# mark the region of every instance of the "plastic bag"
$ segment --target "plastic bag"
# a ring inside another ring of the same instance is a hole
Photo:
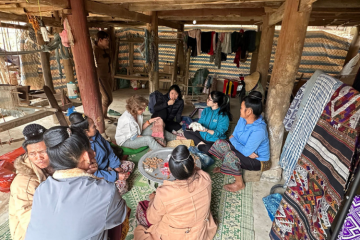
[[[26,152],[23,147],[20,147],[16,149],[1,156],[0,155],[0,160],[4,160],[8,162],[12,163],[16,160],[15,159],[22,155]]]
[[[16,175],[16,173],[13,162],[14,162],[16,158],[17,158],[25,153],[25,151],[21,146],[20,148],[16,149],[1,156],[0,157],[0,191],[5,193],[10,191],[10,187],[12,182]]]

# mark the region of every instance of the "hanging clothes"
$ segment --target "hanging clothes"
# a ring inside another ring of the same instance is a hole
[[[288,185],[292,174],[298,160],[315,126],[317,121],[321,115],[322,112],[335,90],[340,87],[342,83],[338,80],[331,77],[325,74],[320,74],[319,70],[314,73],[315,76],[308,80],[304,95],[297,114],[296,116],[294,130],[289,133],[282,151],[279,163],[283,170],[283,177],[285,181],[284,187]]]
[[[231,97],[234,98],[236,97],[238,85],[239,85],[239,82],[235,81],[233,81],[233,88],[231,93]]]
[[[316,117],[317,122],[295,167],[291,174],[291,178],[279,207],[276,213],[270,234],[270,238],[274,240],[305,239],[317,239],[322,240],[328,239],[332,222],[336,216],[343,199],[347,183],[349,179],[350,173],[354,171],[353,165],[359,160],[359,155],[355,154],[359,145],[359,139],[360,127],[358,114],[360,111],[360,96],[359,92],[343,83],[332,95],[325,107],[320,109],[321,117]]]
[[[257,51],[256,50],[256,36],[257,32],[253,30],[248,30],[244,32],[244,43],[246,51],[251,52]]]
[[[211,43],[210,50],[208,54],[210,55],[214,55],[214,48],[215,44],[214,46],[214,40],[213,42],[215,35],[216,37],[216,33],[214,31],[212,32],[211,33]]]
[[[199,29],[194,29],[196,30],[192,30],[188,31],[189,38],[190,37],[194,38],[196,39],[197,51],[197,56],[200,55],[201,55],[201,30]]]
[[[223,39],[221,47],[222,47],[222,53],[226,54],[230,54],[232,53],[231,48],[231,33],[224,33],[224,39]]]
[[[189,36],[188,39],[188,43],[187,41],[188,48],[190,47],[192,48],[191,52],[191,56],[194,57],[198,56],[197,55],[197,43],[196,39]]]
[[[211,46],[212,38],[212,32],[201,32],[201,52],[204,53],[208,54],[210,50]]]

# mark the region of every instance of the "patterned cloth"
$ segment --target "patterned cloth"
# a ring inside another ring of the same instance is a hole
[[[308,239],[325,240],[329,234],[328,231],[337,213],[344,195],[344,190],[350,174],[353,169],[353,163],[357,161],[354,154],[358,144],[360,129],[359,119],[360,117],[360,94],[351,87],[344,84],[333,94],[330,101],[325,108],[312,133],[308,140],[306,145],[292,175],[289,183],[275,217],[270,235],[271,239]]]
[[[359,195],[354,197],[353,201],[348,214],[344,222],[343,226],[339,235],[338,236],[338,240],[358,240],[360,235],[360,197]]]
[[[283,121],[286,131],[290,131],[292,128],[293,124],[295,120],[296,115],[300,106],[301,101],[304,95],[305,88],[306,86],[306,82],[298,91],[289,108],[285,117]]]
[[[151,135],[161,146],[166,147],[166,140],[164,134],[165,125],[162,119],[158,119],[160,120],[155,121],[152,126],[152,135]]]
[[[118,180],[114,182],[116,183],[115,184],[118,189],[120,194],[122,195],[128,192],[128,184],[126,180]],[[132,173],[135,167],[135,163],[128,161],[122,160],[121,162],[121,166],[120,166],[124,171],[125,172],[129,174]]]
[[[279,165],[284,169],[283,173],[283,177],[285,180],[285,186],[287,186],[296,164],[305,146],[307,141],[317,122],[324,108],[328,102],[331,96],[334,92],[342,83],[338,80],[322,73],[317,79],[312,89],[310,94],[306,100],[306,103],[297,121],[293,131],[289,134],[285,144],[281,155]]]
[[[137,207],[136,212],[136,219],[138,224],[142,225],[146,228],[149,228],[152,224],[149,223],[147,219],[146,212],[148,208],[149,204],[149,201],[145,200],[144,201],[140,201]]]

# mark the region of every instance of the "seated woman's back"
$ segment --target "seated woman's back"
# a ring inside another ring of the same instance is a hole
[[[52,177],[50,177],[38,187],[35,193],[30,223],[26,235],[27,240],[33,240],[49,239],[56,240],[65,239],[69,240],[74,239],[107,239],[107,230],[115,227],[119,225],[124,221],[126,213],[126,204],[119,194],[114,184],[97,178],[93,175],[86,172],[92,160],[94,160],[95,154],[91,147],[88,139],[83,132],[72,132],[71,128],[61,127],[53,127],[44,133],[44,138],[51,165],[55,171]]]

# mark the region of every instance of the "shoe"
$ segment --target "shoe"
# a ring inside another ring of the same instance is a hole
[[[109,108],[108,113],[109,115],[114,116],[121,116],[121,113],[118,112],[114,110],[110,109]]]

